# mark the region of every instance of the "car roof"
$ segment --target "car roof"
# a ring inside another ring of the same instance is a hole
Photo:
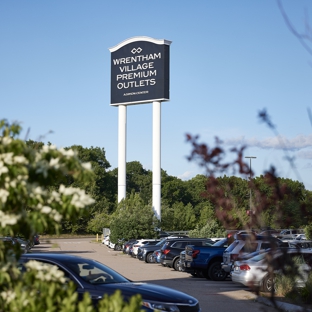
[[[51,253],[28,253],[21,255],[21,259],[47,259],[57,261],[67,261],[80,259],[83,257],[81,257],[74,255],[67,254]],[[93,259],[89,259],[87,260],[91,260]],[[86,258],[82,258],[84,259],[86,259]]]
[[[189,241],[204,240],[209,240],[213,241],[209,238],[195,238],[185,237],[183,238],[179,237],[177,238],[168,238],[165,240],[170,241],[180,241],[180,240],[185,241]]]
[[[269,241],[281,241],[281,240],[273,236],[263,235],[255,235],[245,234],[241,234],[237,236],[236,240],[246,240],[250,239],[252,240]]]

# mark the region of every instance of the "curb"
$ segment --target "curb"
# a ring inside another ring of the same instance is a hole
[[[307,311],[312,312],[312,310],[310,309],[306,309],[303,307],[292,304],[287,303],[278,301],[276,299],[275,303],[277,307],[283,311],[292,312],[298,312]],[[270,299],[259,296],[255,299],[255,301],[264,304],[271,307],[275,307],[275,306]]]

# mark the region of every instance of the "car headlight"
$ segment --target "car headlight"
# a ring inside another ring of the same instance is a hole
[[[142,305],[148,308],[159,311],[177,312],[180,312],[179,308],[176,305],[172,304],[168,304],[157,302],[153,302],[143,301]]]

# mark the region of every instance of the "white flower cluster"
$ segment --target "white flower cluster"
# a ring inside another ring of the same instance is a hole
[[[14,156],[13,152],[9,152],[11,153],[6,153],[0,154],[0,162],[4,162],[3,163],[8,165],[21,164],[28,164],[28,160],[22,155],[16,156]]]
[[[58,150],[60,151],[59,152],[64,156],[67,158],[70,158],[76,155],[76,152],[73,150],[72,149],[66,150],[62,148]]]
[[[82,163],[82,167],[86,170],[92,170],[92,167],[90,162],[85,162],[87,163]]]
[[[61,158],[57,157],[55,157],[51,158],[49,162],[43,158],[44,155],[52,151],[56,151],[56,150],[61,154],[60,157],[64,157],[68,159],[76,155],[75,151],[71,150],[66,150],[62,148],[58,150],[57,149],[55,145],[44,145],[40,151],[36,155],[36,160],[37,166],[36,173],[41,174],[45,177],[49,176],[48,175],[48,170],[51,169],[57,170],[61,168]]]
[[[51,282],[56,282],[65,283],[66,281],[64,274],[61,270],[59,270],[57,266],[43,263],[33,260],[31,260],[25,264],[27,270],[33,270],[37,271],[36,276],[36,278],[42,281]]]
[[[12,138],[7,136],[3,137],[0,137],[1,144],[5,146],[9,145],[12,141]]]
[[[8,191],[4,189],[0,189],[0,203],[1,201],[4,205],[6,203],[7,199],[8,195],[9,197],[9,193]]]
[[[20,219],[20,215],[12,214],[5,214],[1,209],[0,212],[0,223],[2,228],[6,227],[8,225],[12,225],[16,224],[19,219]]]
[[[10,290],[6,291],[1,292],[1,294],[0,294],[3,300],[8,304],[12,301],[15,300],[16,296],[15,292],[11,291],[13,290]]]
[[[4,165],[3,161],[0,161],[0,176],[3,174],[8,172],[9,171],[7,167]]]
[[[56,150],[57,149],[55,145],[43,145],[42,150],[43,153],[47,153],[53,150]]]
[[[45,205],[43,205],[40,203],[39,203],[36,208],[36,209],[40,211],[41,213],[46,214],[52,217],[56,222],[60,222],[62,220],[62,216],[57,210]]]
[[[66,188],[64,185],[60,185],[59,192],[64,195],[67,196],[72,196],[71,203],[71,205],[75,206],[77,208],[84,208],[84,207],[94,203],[96,201],[93,199],[88,195],[87,195],[83,189],[76,188],[70,187]]]

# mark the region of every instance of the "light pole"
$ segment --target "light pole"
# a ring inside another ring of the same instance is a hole
[[[250,200],[249,204],[249,208],[250,220],[252,220],[252,196],[251,185],[250,187],[250,193],[249,198]],[[257,158],[254,156],[245,156],[245,158],[249,158],[250,160],[250,171],[249,169],[250,175],[250,183],[251,181],[251,160]]]

